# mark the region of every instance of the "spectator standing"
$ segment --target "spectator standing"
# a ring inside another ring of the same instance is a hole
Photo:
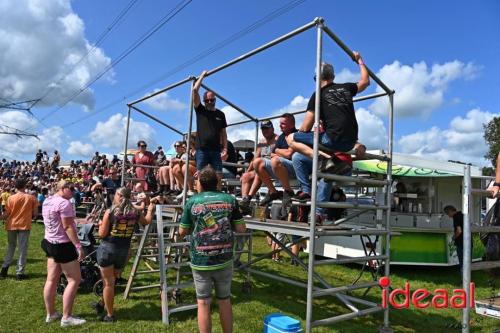
[[[102,240],[97,252],[97,260],[100,267],[102,277],[104,284],[103,299],[93,307],[99,312],[106,310],[106,315],[102,317],[102,321],[107,322],[113,322],[116,320],[114,316],[114,291],[116,278],[127,263],[131,241],[136,223],[139,222],[143,225],[150,224],[153,216],[154,204],[149,205],[146,216],[143,215],[142,210],[136,210],[131,201],[131,190],[125,187],[121,187],[115,193],[112,207],[105,213],[102,223],[99,228],[99,235]]]
[[[212,295],[212,285],[214,285],[219,307],[221,326],[224,333],[232,332],[232,309],[230,300],[233,269],[233,251],[234,239],[233,230],[240,233],[245,232],[246,228],[235,198],[230,195],[217,190],[218,179],[215,171],[212,167],[208,166],[199,172],[197,183],[199,193],[188,200],[183,213],[179,231],[181,237],[191,234],[190,254],[192,271],[196,290],[198,309],[198,325],[201,333],[211,332],[212,324],[211,325],[210,307]]]
[[[44,289],[44,300],[47,314],[46,319],[47,324],[61,319],[60,323],[62,327],[82,325],[86,322],[84,319],[72,316],[72,310],[74,301],[81,279],[81,275],[79,261],[83,260],[84,254],[82,247],[78,238],[75,220],[75,210],[69,200],[73,195],[73,185],[63,179],[57,183],[55,194],[44,201],[42,212],[45,228],[45,234],[41,246],[47,257],[47,277]],[[63,272],[68,282],[64,291],[63,298],[63,314],[56,312],[55,304],[56,291],[60,276]]]
[[[196,168],[199,171],[209,164],[217,171],[219,182],[219,189],[222,176],[222,159],[225,159],[228,152],[226,127],[227,127],[226,119],[224,113],[215,107],[216,101],[216,97],[214,93],[210,91],[206,91],[203,96],[204,106],[201,102],[199,91],[204,78],[208,72],[204,70],[193,87],[193,102],[196,113],[197,124],[196,151]]]
[[[16,248],[16,244],[19,243],[19,256],[16,273],[16,280],[22,280],[26,278],[25,271],[29,239],[32,223],[32,219],[36,217],[38,213],[38,204],[36,198],[32,195],[25,193],[27,181],[21,178],[16,180],[15,185],[17,193],[11,196],[7,200],[3,217],[7,217],[5,228],[7,231],[8,245],[5,257],[0,273],[0,277],[5,278],[9,267],[12,261],[14,253]]]
[[[141,139],[137,144],[139,150],[132,159],[132,164],[144,165],[149,166],[153,166],[155,163],[155,159],[153,154],[149,151],[147,151],[147,143]],[[136,177],[140,179],[143,185],[145,191],[149,191],[149,185],[146,181],[148,174],[154,172],[153,169],[143,167],[135,167],[135,171]]]
[[[42,160],[43,154],[41,149],[39,149],[35,156],[35,162],[37,165],[42,163]]]

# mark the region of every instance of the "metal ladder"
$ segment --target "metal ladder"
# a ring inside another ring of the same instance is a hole
[[[124,294],[126,300],[132,291],[154,288],[159,288],[161,293],[162,322],[168,325],[170,315],[174,313],[195,309],[197,308],[197,304],[181,304],[177,306],[168,306],[171,299],[177,304],[181,303],[181,290],[193,286],[191,271],[183,270],[184,267],[189,267],[189,257],[185,247],[189,247],[189,242],[177,242],[177,233],[182,205],[156,205],[156,224],[151,224],[146,226],[142,234],[132,268]],[[154,274],[159,274],[159,283],[137,286],[133,286],[136,281],[137,276],[143,274]],[[170,269],[175,269],[175,282],[169,283],[169,278],[168,273]],[[145,262],[149,269],[145,270],[139,270],[141,259]],[[155,268],[148,264],[148,261],[155,261],[159,268]],[[149,246],[148,241],[156,241],[155,246]],[[188,281],[182,281],[183,276],[187,276],[191,279]],[[171,291],[173,297],[168,297]],[[153,253],[148,253],[148,251],[153,251]]]

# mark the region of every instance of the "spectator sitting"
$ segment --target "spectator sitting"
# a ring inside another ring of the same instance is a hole
[[[295,125],[295,117],[289,113],[285,113],[280,118],[280,128],[282,132],[278,138],[274,149],[271,153],[271,159],[256,158],[253,164],[256,172],[262,182],[267,186],[269,190],[265,197],[261,202],[261,206],[266,206],[274,200],[279,199],[279,194],[274,185],[271,178],[278,179],[284,188],[283,199],[283,206],[287,207],[291,204],[291,200],[294,195],[294,193],[290,186],[289,179],[295,178],[295,173],[291,159],[294,151],[288,146],[286,139],[288,135],[297,132]]]
[[[249,207],[252,197],[256,194],[262,183],[260,179],[257,175],[254,169],[254,163],[250,160],[250,164],[246,172],[241,176],[241,190],[242,200],[240,204],[240,208],[244,214],[250,214]],[[278,136],[274,133],[274,126],[270,120],[265,120],[260,124],[263,137],[257,145],[256,158],[254,159],[264,159],[271,160],[271,154],[274,150]]]

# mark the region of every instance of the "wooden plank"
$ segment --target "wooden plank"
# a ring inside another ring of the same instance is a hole
[[[471,263],[471,270],[486,270],[496,268],[500,268],[500,261],[481,261],[477,262]]]

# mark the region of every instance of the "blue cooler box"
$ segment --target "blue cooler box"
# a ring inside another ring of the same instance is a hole
[[[265,317],[264,324],[264,333],[291,333],[302,332],[300,321],[285,315],[279,313],[275,313],[269,315]]]

